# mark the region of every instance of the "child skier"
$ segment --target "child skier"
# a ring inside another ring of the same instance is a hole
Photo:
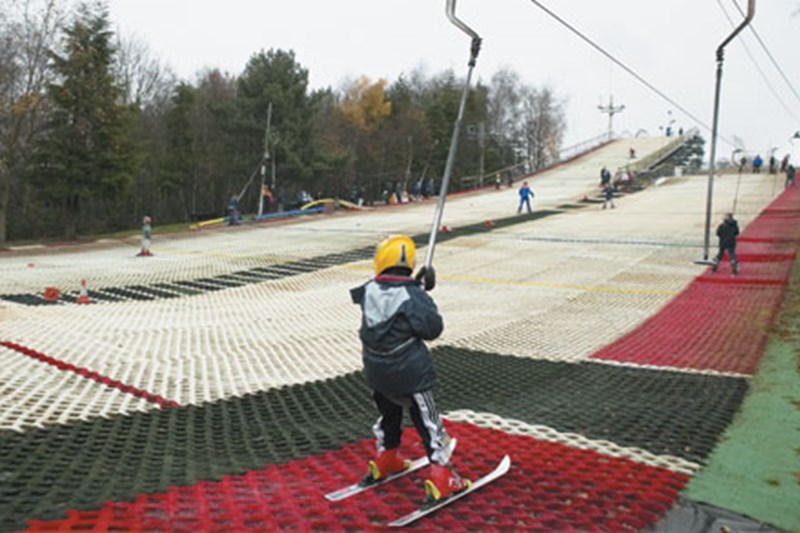
[[[518,213],[519,215],[522,211],[523,204],[527,207],[528,214],[532,213],[530,201],[536,194],[531,190],[526,180],[520,188],[518,192],[520,198],[520,202],[518,208]]]
[[[432,390],[436,384],[436,376],[431,355],[424,341],[436,339],[443,331],[443,321],[434,302],[426,293],[435,286],[435,274],[432,268],[421,268],[415,279],[411,277],[415,264],[415,244],[408,236],[394,235],[378,244],[374,259],[375,279],[351,291],[353,302],[361,306],[363,315],[359,335],[361,340],[365,379],[373,394],[380,416],[374,426],[378,456],[369,462],[367,480],[376,481],[408,467],[399,453],[404,409],[408,409],[415,427],[421,438],[430,462],[429,478],[424,482],[427,499],[435,501],[470,487],[470,482],[456,474],[450,461],[450,438],[445,430],[435,404]]]
[[[142,247],[138,255],[141,256],[152,256],[150,249],[152,235],[151,218],[148,216],[144,216],[143,221],[141,243]]]

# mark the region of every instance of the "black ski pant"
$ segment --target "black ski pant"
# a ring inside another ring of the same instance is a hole
[[[376,439],[377,448],[379,452],[390,449],[398,448],[401,443],[404,409],[408,409],[413,423],[423,443],[427,455],[430,461],[443,465],[449,464],[450,458],[450,452],[448,445],[450,438],[446,432],[436,407],[432,390],[409,395],[397,396],[391,396],[375,391],[373,396],[380,414],[379,418],[372,429]]]
[[[726,251],[728,252],[729,259],[733,268],[735,272],[738,271],[738,263],[736,253],[736,248],[735,244],[732,246],[724,246],[720,245],[718,253],[714,261],[718,265],[722,260]]]

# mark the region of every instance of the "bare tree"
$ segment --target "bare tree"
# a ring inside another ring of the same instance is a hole
[[[501,68],[492,76],[489,88],[488,113],[489,124],[488,128],[490,133],[498,138],[511,142],[521,134],[520,114],[524,87],[518,74],[509,68]]]
[[[546,87],[539,90],[527,88],[523,91],[523,111],[522,116],[525,145],[528,159],[534,169],[543,167],[556,160],[566,127],[564,104],[555,98],[553,91]]]
[[[117,32],[117,38],[114,71],[115,78],[122,89],[126,103],[134,104],[143,109],[154,107],[158,109],[163,109],[169,101],[173,93],[177,80],[175,73],[171,67],[153,56],[147,43],[135,36],[124,36]]]
[[[537,89],[524,84],[516,72],[508,68],[503,68],[496,72],[491,79],[488,104],[489,130],[494,137],[513,149],[514,153],[528,161],[533,169],[540,168],[550,163],[556,158],[565,132],[564,103],[557,100],[553,91],[549,88]]]
[[[55,46],[59,31],[65,21],[66,13],[64,0],[26,0],[22,1],[0,2],[3,15],[0,19],[0,42],[2,46],[0,53],[0,244],[7,240],[7,224],[12,186],[30,154],[29,146],[40,126],[45,105],[44,92],[53,75],[48,64],[48,51]]]

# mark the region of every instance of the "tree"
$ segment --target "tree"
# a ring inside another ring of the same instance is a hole
[[[187,204],[183,192],[186,185],[192,181],[196,174],[196,157],[194,137],[192,127],[192,119],[196,98],[196,90],[188,84],[182,83],[176,87],[172,102],[172,106],[166,115],[166,141],[168,149],[161,172],[157,180],[159,191],[164,192],[168,196],[176,195],[180,198],[185,217],[189,217],[190,208]]]
[[[132,115],[132,109],[120,103],[122,93],[113,76],[114,49],[112,43],[113,34],[109,28],[107,7],[100,5],[91,6],[84,4],[79,7],[75,21],[66,30],[62,54],[54,51],[49,54],[59,82],[50,84],[47,92],[52,109],[45,136],[37,144],[37,163],[32,176],[43,199],[56,209],[55,214],[62,223],[66,238],[74,238],[78,227],[79,217],[84,204],[94,199],[100,200],[108,217],[113,217],[121,195],[131,184],[136,163],[135,152],[129,135]]]
[[[528,88],[524,88],[522,100],[523,112],[521,113],[526,156],[533,170],[545,167],[556,159],[561,145],[566,127],[564,114],[563,103],[557,100],[552,90],[546,87],[539,90]]]
[[[502,68],[492,76],[489,87],[488,112],[488,129],[495,137],[509,141],[518,137],[522,129],[521,118],[519,113],[524,89],[522,82],[518,74],[509,68]]]
[[[346,147],[350,177],[356,184],[365,179],[375,187],[375,181],[382,179],[386,161],[387,149],[382,134],[383,127],[392,112],[392,103],[386,100],[385,88],[387,83],[384,79],[373,83],[369,78],[362,76],[345,87],[339,103],[339,110],[345,126],[341,133],[345,136],[343,143]]]
[[[29,163],[30,145],[40,131],[45,103],[44,93],[47,84],[51,81],[53,73],[48,67],[48,49],[53,46],[64,20],[62,2],[57,0],[38,1],[26,0],[20,3],[14,2],[7,6],[0,1],[0,90],[0,243],[5,242],[9,235],[9,209],[12,192],[15,188],[19,197],[24,195],[19,179],[25,166]],[[27,207],[31,202],[20,200],[16,204]],[[19,218],[33,218],[23,212]]]
[[[162,109],[169,101],[177,81],[175,74],[171,67],[153,56],[147,44],[143,41],[135,37],[124,37],[117,34],[115,60],[113,64],[114,77],[122,91],[124,101],[129,104],[134,104],[144,110],[151,108]]]
[[[387,97],[392,105],[392,113],[384,128],[384,142],[387,147],[387,167],[392,169],[401,168],[404,183],[424,178],[427,149],[431,142],[431,138],[427,123],[427,117],[425,111],[418,101],[418,96],[409,82],[402,76],[387,90]]]
[[[252,174],[264,151],[264,136],[270,102],[272,106],[272,118],[271,129],[273,134],[271,155],[275,160],[278,177],[290,178],[296,186],[308,186],[313,176],[314,147],[312,143],[313,104],[308,93],[308,70],[298,63],[292,51],[271,50],[253,55],[239,79],[236,103],[237,110],[235,159],[241,184]],[[252,200],[259,192],[252,187],[253,193]],[[285,183],[279,181],[277,186],[282,187]]]
[[[392,104],[386,100],[385,89],[387,82],[382,79],[372,84],[368,77],[362,76],[354,82],[346,89],[341,105],[341,111],[348,123],[358,130],[364,133],[373,133],[379,129],[392,112]]]
[[[421,100],[424,109],[432,141],[430,160],[430,167],[427,172],[439,177],[443,174],[452,136],[454,123],[457,117],[463,88],[463,80],[456,77],[451,69],[433,78],[425,84]],[[478,84],[471,87],[468,93],[463,120],[464,127],[458,140],[458,148],[452,175],[461,177],[479,174],[480,151],[476,144],[476,137],[469,133],[487,119],[487,91],[485,86]],[[453,187],[458,187],[458,182],[454,180]]]

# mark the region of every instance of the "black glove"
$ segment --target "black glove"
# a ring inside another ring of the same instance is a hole
[[[415,277],[416,282],[421,285],[421,286],[425,291],[429,291],[433,290],[436,284],[436,278],[435,271],[433,267],[427,267],[423,266],[418,272]]]

